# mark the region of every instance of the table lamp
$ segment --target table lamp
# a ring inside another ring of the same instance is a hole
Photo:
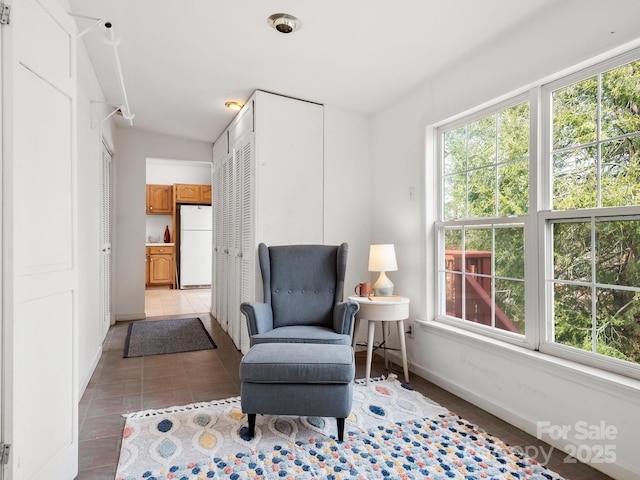
[[[368,270],[372,272],[380,272],[380,275],[372,287],[374,296],[389,296],[393,295],[393,290],[394,286],[387,276],[385,272],[390,271],[397,271],[397,265],[394,246],[393,244],[370,245],[370,250]]]

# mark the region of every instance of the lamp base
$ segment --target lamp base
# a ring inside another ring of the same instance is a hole
[[[380,272],[380,275],[372,287],[373,293],[376,296],[393,296],[394,285],[388,277],[387,277],[385,272]]]

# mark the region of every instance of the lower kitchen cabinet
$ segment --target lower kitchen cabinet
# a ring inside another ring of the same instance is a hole
[[[146,277],[147,281],[147,285],[163,285],[168,284],[175,288],[175,247],[172,245],[164,245],[162,246],[147,246],[147,273]]]

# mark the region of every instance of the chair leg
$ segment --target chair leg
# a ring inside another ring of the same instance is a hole
[[[344,433],[345,422],[345,418],[337,418],[338,440],[338,441],[342,442],[343,441]]]
[[[256,414],[248,414],[248,436],[252,438],[254,437],[255,433]]]

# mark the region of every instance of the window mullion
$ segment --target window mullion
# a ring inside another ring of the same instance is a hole
[[[592,217],[590,222],[591,234],[591,294],[592,314],[591,318],[592,326],[592,352],[597,353],[597,298],[596,275],[596,257],[597,253],[596,244],[596,240],[595,217]]]
[[[596,115],[596,139],[597,143],[596,150],[596,204],[598,208],[602,208],[602,147],[601,139],[602,123],[602,74],[597,74],[597,92]]]
[[[496,327],[496,278],[495,259],[496,255],[495,254],[491,256],[491,326],[494,330]],[[496,252],[495,233],[495,226],[492,226],[491,231],[491,246],[492,252]]]
[[[461,244],[462,248],[461,255],[461,264],[460,268],[461,272],[461,314],[462,320],[466,320],[466,306],[467,302],[466,289],[466,245],[465,241],[466,237],[466,227],[463,226],[461,230]]]

